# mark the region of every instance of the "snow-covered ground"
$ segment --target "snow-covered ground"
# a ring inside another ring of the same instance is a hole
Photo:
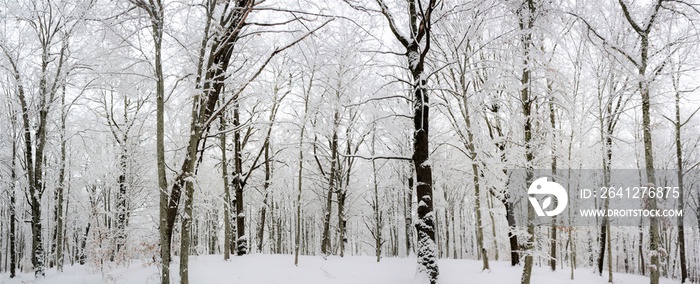
[[[416,259],[408,258],[383,258],[380,263],[376,263],[373,257],[354,256],[342,258],[330,256],[326,261],[321,257],[300,256],[299,267],[294,267],[292,255],[252,255],[240,257],[232,257],[231,261],[224,261],[221,255],[192,256],[190,262],[190,283],[197,284],[237,283],[256,284],[269,284],[276,283],[293,284],[297,283],[314,284],[407,284],[413,283]],[[5,272],[0,277],[0,283],[5,284],[30,283],[43,284],[97,284],[110,283],[133,284],[159,283],[159,275],[156,266],[145,266],[135,260],[129,267],[105,269],[104,274],[86,266],[66,266],[64,272],[59,274],[53,269],[48,271],[46,278],[35,280],[32,273],[22,274],[17,278],[10,280]],[[512,267],[506,262],[491,262],[492,271],[480,272],[481,262],[472,260],[462,260],[440,259],[440,284],[475,284],[496,283],[500,284],[519,283],[522,267]],[[583,283],[588,284],[607,283],[607,273],[602,277],[592,272],[592,268],[583,268],[575,270],[575,280],[570,280],[568,268],[552,272],[546,267],[535,266],[532,283],[543,284]],[[641,284],[650,282],[648,278],[640,276],[614,273],[614,284]],[[177,269],[178,263],[172,265],[174,283],[178,283]],[[679,283],[679,281],[662,278],[661,284]]]

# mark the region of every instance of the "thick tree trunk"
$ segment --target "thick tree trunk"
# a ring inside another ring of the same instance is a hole
[[[168,221],[168,206],[170,198],[168,194],[168,185],[166,172],[164,138],[164,100],[165,102],[164,78],[162,66],[162,55],[161,48],[163,33],[164,11],[163,6],[160,0],[153,0],[150,8],[153,13],[148,13],[151,15],[152,35],[154,42],[154,60],[156,83],[156,151],[157,173],[159,193],[159,215],[160,237],[161,277],[161,284],[170,284],[171,239],[172,230]]]
[[[506,196],[504,203],[506,220],[509,228],[508,234],[510,253],[511,266],[515,266],[520,264],[520,246],[517,233],[516,232],[518,229],[515,217],[514,206],[510,200]]]
[[[190,249],[190,245],[192,225],[192,208],[194,192],[194,188],[193,181],[191,180],[186,182],[184,206],[183,214],[181,218],[180,259],[179,267],[180,281],[181,284],[189,284],[189,275],[188,270]]]
[[[243,193],[243,188],[242,155],[240,118],[239,111],[240,106],[239,105],[238,99],[235,99],[233,106],[234,147],[234,158],[235,174],[233,180],[235,192],[236,245],[236,255],[245,255],[248,251],[248,241],[245,232],[245,217]]]
[[[639,84],[642,101],[642,121],[644,148],[644,153],[646,173],[646,180],[650,186],[656,186],[652,139],[651,132],[650,107],[649,87],[647,82],[643,80]],[[659,244],[659,217],[652,216],[650,222],[650,249],[652,253],[650,257],[650,284],[658,284],[660,275],[659,272],[660,266],[659,255],[660,251]],[[645,74],[648,45],[648,37],[642,36],[642,65],[639,69],[640,78],[645,78]],[[653,210],[657,209],[656,198],[648,198],[648,209]]]
[[[534,0],[525,0],[519,12],[519,25],[520,29],[523,33],[521,40],[523,51],[523,66],[521,80],[522,88],[520,92],[524,123],[523,127],[525,152],[526,184],[530,185],[533,180],[532,163],[534,160],[533,151],[531,147],[532,133],[532,108],[533,100],[530,93],[531,81],[531,75],[533,63],[530,52],[533,44],[532,39],[532,29],[534,26],[535,12],[535,5]],[[521,280],[521,284],[530,284],[533,264],[533,255],[535,227],[533,223],[535,216],[532,206],[527,206],[527,233],[525,243],[523,247],[525,254],[524,265]]]
[[[435,0],[430,0],[426,6],[415,0],[408,1],[409,35],[405,36],[398,30],[396,21],[389,11],[387,5],[381,0],[376,0],[383,15],[388,22],[390,29],[396,38],[406,50],[407,67],[411,74],[414,110],[413,117],[414,126],[413,139],[413,152],[412,159],[416,173],[416,193],[418,202],[416,227],[417,233],[417,253],[418,263],[417,274],[424,276],[433,284],[437,283],[439,273],[438,269],[435,224],[435,217],[433,207],[433,186],[431,165],[429,161],[430,152],[429,143],[429,97],[427,85],[428,74],[424,73],[426,55],[430,49],[432,14],[437,5]]]
[[[428,161],[430,151],[429,146],[429,100],[428,91],[425,85],[427,83],[423,73],[423,69],[422,62],[415,62],[411,61],[409,64],[416,67],[410,69],[413,76],[414,84],[413,88],[414,94],[414,152],[412,158],[416,172],[416,193],[418,198],[417,215],[418,220],[415,226],[418,236],[417,257],[421,272],[428,274],[431,284],[436,284],[439,273],[437,259],[435,225],[433,205],[432,174],[431,164]],[[418,45],[414,45],[408,47],[408,54],[409,60],[419,58]]]
[[[93,222],[88,222],[85,232],[83,236],[80,240],[80,246],[78,259],[80,265],[85,265],[86,257],[86,250],[85,252],[88,237],[92,223]]]

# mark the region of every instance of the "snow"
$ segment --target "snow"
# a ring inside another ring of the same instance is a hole
[[[403,284],[410,283],[421,284],[421,275],[416,275],[416,258],[383,258],[378,264],[373,256],[353,256],[342,258],[330,255],[326,261],[322,256],[300,256],[299,266],[295,268],[293,255],[268,255],[258,254],[232,257],[231,261],[224,261],[222,255],[190,256],[190,283],[205,283],[209,284],[238,283],[264,284],[283,283],[287,284],[306,283],[343,284]],[[102,273],[86,266],[74,266],[66,265],[63,273],[57,273],[55,268],[47,270],[46,277],[35,281],[33,273],[23,273],[10,281],[8,273],[0,274],[0,283],[7,284],[33,283],[38,284],[61,284],[66,283],[99,284],[107,283],[122,284],[152,284],[159,283],[158,268],[153,265],[149,266],[135,259],[128,267],[108,268]],[[491,272],[481,270],[481,262],[477,260],[463,260],[439,259],[440,277],[438,284],[497,283],[519,283],[522,270],[521,266],[511,267],[508,261],[490,261]],[[572,284],[576,283],[597,284],[607,283],[607,273],[602,277],[593,272],[593,268],[578,268],[575,273],[575,280],[569,280],[570,269],[566,268],[551,272],[548,267],[534,266],[532,283],[543,284]],[[614,273],[614,283],[621,284],[648,283],[649,279],[643,276]],[[178,263],[174,262],[171,267],[173,283],[179,283]],[[662,278],[660,284],[680,283],[679,281]]]

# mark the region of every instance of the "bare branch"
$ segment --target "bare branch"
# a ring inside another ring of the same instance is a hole
[[[631,26],[640,36],[647,32],[645,31],[647,30],[643,30],[632,18],[627,6],[624,2],[623,0],[618,0],[619,3],[622,9],[623,14],[628,22]]]
[[[358,155],[348,155],[340,153],[337,154],[345,158],[358,158],[366,160],[401,160],[412,161],[412,157],[394,156],[375,156],[369,157]]]
[[[250,84],[253,81],[259,76],[270,61],[278,54],[302,41],[304,39],[320,29],[335,19],[329,19],[329,20],[290,43],[280,48],[276,48],[267,58],[254,74],[232,95],[230,99],[229,99],[213,112],[209,118],[203,125],[206,129],[212,122],[216,120],[219,115],[235,100],[239,97],[239,96]]]
[[[405,36],[401,34],[399,30],[397,29],[396,22],[392,15],[389,11],[388,8],[383,1],[384,0],[375,0],[380,7],[381,11],[381,12],[387,20],[389,25],[390,29],[397,39],[404,47],[408,47],[410,42],[409,41]]]
[[[578,15],[574,13],[568,12],[568,14],[573,16],[582,21],[587,27],[588,31],[592,32],[597,38],[601,40],[604,46],[608,46],[623,56],[634,65],[638,67],[639,67],[639,63],[634,59],[626,52],[619,47],[616,46],[611,44],[606,38],[601,35],[592,27],[588,21]]]

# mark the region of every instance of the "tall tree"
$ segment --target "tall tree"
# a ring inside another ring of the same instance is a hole
[[[231,193],[231,187],[229,181],[228,166],[229,162],[227,158],[227,139],[226,128],[228,124],[227,119],[225,114],[221,114],[219,124],[221,133],[220,136],[220,146],[222,153],[221,158],[222,174],[224,190],[224,248],[223,246],[224,254],[224,260],[229,260],[232,248],[232,233],[231,214],[232,210]]]
[[[159,218],[160,240],[161,280],[161,284],[170,284],[170,261],[171,257],[170,248],[170,239],[171,231],[168,220],[168,206],[169,202],[167,174],[166,173],[164,133],[165,91],[165,79],[163,71],[162,56],[162,42],[164,31],[165,20],[163,3],[159,0],[128,0],[135,6],[147,13],[151,26],[151,35],[153,40],[154,60],[154,73],[156,88],[156,152],[157,174],[159,193]]]
[[[520,37],[520,41],[523,54],[522,61],[522,67],[520,81],[520,101],[524,121],[523,126],[523,142],[525,150],[524,154],[525,158],[526,182],[529,186],[533,180],[533,166],[534,156],[532,146],[533,108],[535,100],[535,96],[531,94],[532,86],[532,78],[533,68],[535,61],[533,58],[534,47],[533,38],[533,30],[538,11],[534,0],[524,0],[516,11],[518,18],[518,25],[521,32]],[[525,256],[521,284],[530,284],[533,264],[533,255],[535,231],[534,220],[535,213],[532,206],[527,206],[527,232],[525,241],[523,248]]]
[[[270,188],[272,181],[272,172],[273,174],[272,162],[273,156],[270,155],[271,142],[270,140],[274,123],[282,100],[289,94],[291,93],[291,89],[283,89],[284,85],[277,81],[276,81],[272,91],[273,95],[273,101],[267,123],[267,129],[262,147],[264,154],[264,159],[263,161],[265,173],[265,179],[263,183],[264,196],[263,203],[260,214],[260,220],[258,228],[257,237],[258,242],[257,247],[258,251],[262,253],[263,247],[264,231],[266,222],[267,210],[269,206],[269,196],[271,195]],[[287,79],[282,77],[282,80]],[[254,168],[255,166],[250,167]]]
[[[17,178],[16,165],[18,145],[17,144],[18,137],[17,132],[17,112],[9,102],[9,95],[8,98],[8,106],[11,130],[12,150],[10,168],[10,181],[11,183],[9,191],[10,196],[9,233],[9,238],[10,278],[14,278],[16,275],[17,263],[16,238],[17,240],[16,231],[17,233],[16,224],[17,219],[16,196],[16,189],[18,181]]]
[[[684,169],[683,149],[681,137],[681,131],[683,126],[685,126],[700,109],[698,108],[688,117],[684,120],[681,119],[681,94],[686,93],[693,92],[693,89],[683,89],[681,86],[681,77],[683,74],[682,70],[683,62],[677,62],[675,67],[671,74],[671,81],[675,99],[674,108],[674,115],[673,119],[663,116],[673,124],[674,128],[674,142],[675,146],[677,179],[679,190],[679,196],[677,202],[679,211],[683,210],[685,206]],[[684,283],[688,277],[688,267],[686,255],[686,248],[684,222],[684,216],[678,216],[677,218],[679,259],[681,283]]]
[[[430,152],[429,143],[429,90],[427,86],[428,75],[425,71],[426,63],[426,58],[431,46],[431,29],[433,22],[433,14],[437,6],[437,0],[410,0],[407,4],[409,32],[407,36],[398,23],[384,0],[376,0],[384,17],[387,21],[392,34],[406,50],[405,55],[407,62],[407,67],[411,75],[411,89],[414,106],[413,119],[414,123],[413,146],[414,151],[412,159],[416,173],[416,193],[418,200],[416,228],[417,232],[417,238],[418,274],[427,278],[431,284],[436,284],[439,274],[437,258],[436,233],[433,206],[433,188],[432,171],[429,159]]]
[[[25,167],[29,184],[28,193],[31,210],[32,248],[32,262],[36,277],[43,277],[45,273],[45,257],[42,236],[42,197],[45,191],[45,155],[50,111],[55,103],[56,94],[65,82],[68,69],[65,65],[68,57],[69,36],[75,26],[76,21],[68,16],[80,16],[78,15],[64,15],[61,9],[66,8],[54,3],[41,1],[24,8],[29,9],[29,17],[19,17],[20,22],[25,22],[35,35],[39,52],[39,71],[36,96],[30,96],[31,92],[27,93],[27,83],[31,89],[34,77],[24,73],[19,61],[21,52],[18,47],[13,48],[3,42],[0,46],[10,65],[10,71],[15,81],[16,93],[20,103],[20,109],[24,134],[24,141]],[[60,45],[59,51],[55,50],[54,45]],[[37,114],[36,118],[32,117]]]
[[[669,11],[674,14],[686,7],[690,7],[690,13],[697,14],[698,10],[684,1],[678,1],[658,0],[654,1],[644,8],[632,7],[624,0],[618,0],[619,7],[626,24],[632,30],[635,37],[635,44],[636,50],[631,51],[621,48],[600,32],[588,21],[579,15],[574,15],[583,21],[592,37],[600,41],[605,49],[613,54],[622,56],[625,62],[634,67],[638,78],[637,87],[641,99],[642,135],[644,159],[645,179],[650,186],[656,185],[651,124],[651,84],[667,64],[668,58],[657,60],[658,64],[650,66],[651,60],[662,55],[662,51],[670,51],[682,44],[689,35],[681,34],[670,40],[667,40],[656,49],[652,42],[653,31],[658,31],[657,27],[662,11]],[[659,218],[653,215],[650,220],[649,241],[649,247],[652,252],[650,256],[650,284],[659,284],[660,268]],[[653,210],[657,208],[655,198],[649,198],[646,208]],[[644,10],[642,18],[634,12],[639,10]],[[687,17],[685,13],[680,13],[681,17]],[[669,30],[669,39],[672,34]],[[673,21],[678,19],[669,18]]]

